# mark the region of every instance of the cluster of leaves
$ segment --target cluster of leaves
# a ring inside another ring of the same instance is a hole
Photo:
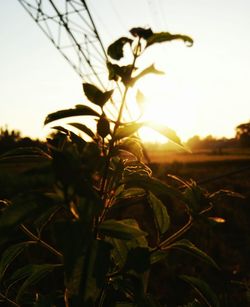
[[[81,116],[81,121],[68,123],[72,130],[61,126],[52,127],[57,131],[54,137],[48,140],[48,150],[20,148],[4,155],[0,160],[1,165],[14,161],[17,168],[19,162],[29,177],[40,173],[47,174],[50,185],[34,191],[17,195],[13,199],[1,201],[0,230],[0,241],[2,253],[0,264],[0,300],[16,306],[158,306],[157,301],[148,294],[147,287],[151,265],[165,258],[172,249],[179,249],[190,253],[217,268],[215,262],[206,254],[189,241],[181,238],[190,228],[196,220],[205,218],[211,208],[211,197],[205,193],[193,182],[185,182],[177,178],[181,189],[166,184],[153,177],[151,170],[143,161],[143,148],[136,133],[146,123],[138,122],[123,122],[122,118],[128,90],[141,78],[149,73],[159,73],[153,65],[136,74],[136,60],[146,49],[154,44],[179,39],[192,45],[192,39],[184,35],[173,35],[167,32],[153,33],[151,29],[133,28],[130,32],[133,38],[121,37],[108,48],[110,60],[107,64],[110,80],[120,81],[123,87],[123,92],[116,120],[108,118],[105,110],[112,101],[113,90],[103,91],[91,84],[83,84],[83,90],[89,102],[71,109],[57,111],[47,116],[45,124],[74,116]],[[191,285],[196,291],[195,301],[187,306],[220,306],[217,297],[206,283],[193,276],[180,275],[179,278]],[[167,205],[163,200],[165,196],[173,198],[185,206],[186,222],[178,231],[172,232]],[[170,128],[155,126],[154,128],[176,143],[181,146],[180,140]],[[120,66],[115,62],[123,58],[125,45],[129,45],[132,56],[132,64]],[[94,129],[85,123],[85,118],[93,118],[97,124]],[[82,134],[72,132],[73,128]]]

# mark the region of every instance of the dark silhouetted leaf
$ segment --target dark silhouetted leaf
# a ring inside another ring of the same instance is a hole
[[[120,66],[116,64],[113,64],[109,62],[108,61],[107,65],[109,72],[109,80],[119,81],[118,80],[120,77],[121,79],[124,84],[125,85],[129,85],[131,81],[131,77],[133,70],[135,70],[134,66],[132,65]]]
[[[113,93],[113,90],[102,92],[100,89],[93,85],[88,83],[83,83],[83,86],[84,92],[88,99],[93,103],[101,107],[103,107],[106,102],[110,99]]]
[[[156,197],[153,193],[149,192],[148,196],[148,200],[150,205],[153,210],[154,214],[154,217],[156,221],[157,227],[160,233],[160,234],[164,234],[168,229],[170,225],[170,218],[169,216],[166,208],[160,199]]]
[[[0,279],[1,281],[6,271],[10,264],[14,261],[17,256],[21,254],[24,250],[30,243],[31,242],[23,242],[21,243],[15,244],[7,248],[3,253],[1,257],[0,264]]]
[[[18,200],[13,203],[6,208],[0,217],[0,236],[7,236],[9,231],[12,231],[17,226],[23,222],[26,218],[38,208],[38,204],[34,201],[27,201],[25,198],[22,202],[22,200]]]
[[[103,138],[105,138],[109,133],[110,135],[110,125],[108,119],[106,117],[102,116],[102,118],[101,116],[97,123],[97,133]]]
[[[129,270],[133,270],[138,273],[143,273],[149,270],[150,264],[150,253],[148,248],[144,247],[137,247],[128,251],[127,257],[125,265],[125,269]]]
[[[111,244],[102,240],[95,240],[96,248],[96,254],[94,266],[93,270],[94,270],[93,274],[96,280],[96,283],[99,288],[103,287],[104,284],[106,280],[106,275],[108,272],[110,268],[111,262],[110,256],[112,248],[113,248]]]
[[[186,200],[185,202],[190,211],[191,212],[195,215],[199,214],[205,206],[206,207],[208,208],[210,206],[208,198],[206,194],[205,190],[198,186],[196,182],[192,181],[191,181],[186,189],[185,188],[184,195]]]
[[[133,134],[139,130],[144,124],[145,123],[132,123],[118,128],[114,136],[114,140],[118,140],[129,136]]]
[[[154,33],[150,36],[147,39],[147,46],[154,45],[152,44],[166,42],[174,40],[179,40],[179,39],[190,45],[187,46],[192,46],[193,44],[193,40],[189,36],[178,34],[172,34],[168,32],[161,32],[157,33]]]
[[[118,145],[118,147],[120,150],[124,150],[130,153],[136,157],[139,161],[142,159],[143,155],[143,151],[142,146],[140,142],[137,138],[131,137],[132,138],[128,138],[124,139],[122,143]]]
[[[108,55],[112,58],[116,60],[120,60],[123,56],[123,49],[124,45],[128,43],[131,44],[133,41],[130,39],[126,37],[121,37],[109,46],[107,50]]]
[[[130,240],[134,238],[139,236],[143,236],[148,235],[143,231],[141,230],[135,220],[125,220],[119,221],[110,219],[105,221],[101,223],[98,229],[101,234],[107,236],[114,238],[116,238],[126,240]]]
[[[51,160],[51,156],[39,148],[33,147],[21,147],[11,150],[0,156],[0,169],[3,170],[7,169],[9,173],[15,173],[27,171],[32,169],[36,169],[49,165]]]
[[[207,283],[197,278],[190,276],[184,275],[180,275],[179,277],[190,285],[201,297],[206,305],[210,307],[219,307],[220,305],[219,301],[216,295],[212,290]]]
[[[70,123],[68,124],[78,129],[86,134],[93,139],[94,139],[95,135],[92,131],[92,130],[87,127],[86,125],[79,123]]]
[[[99,117],[100,115],[95,111],[89,107],[87,106],[82,105],[78,105],[75,109],[70,109],[62,110],[49,114],[46,118],[44,123],[45,125],[56,120],[63,119],[68,117],[79,116],[94,116]]]
[[[61,132],[65,133],[67,136],[69,133],[68,129],[65,128],[61,126],[54,126],[50,128],[53,129],[54,129]]]
[[[38,282],[45,277],[55,269],[59,265],[51,264],[42,264],[40,265],[28,265],[16,271],[12,277],[13,280],[15,276],[16,281],[18,279],[27,277],[26,279],[20,288],[19,288],[16,299],[19,304],[23,295],[28,289],[28,288],[33,286]]]
[[[139,175],[139,174],[135,173],[128,176],[124,179],[124,183],[131,187],[139,187],[144,189],[148,191],[150,191],[158,197],[160,197],[166,195],[176,198],[180,201],[184,201],[185,200],[182,194],[179,190],[172,186],[170,186],[153,177]]]
[[[215,261],[203,251],[201,250],[197,247],[191,242],[188,240],[184,239],[171,244],[171,248],[179,249],[187,252],[190,253],[195,256],[219,270],[219,268]]]
[[[151,29],[149,28],[147,29],[139,27],[135,27],[130,30],[130,32],[134,37],[138,37],[146,39],[146,40],[153,35],[153,33]]]

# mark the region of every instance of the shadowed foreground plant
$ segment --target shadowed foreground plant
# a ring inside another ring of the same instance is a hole
[[[35,177],[42,174],[46,179],[46,184],[38,189],[30,189],[1,202],[0,231],[1,256],[0,265],[0,301],[13,306],[160,306],[150,294],[149,283],[151,265],[165,259],[172,249],[178,249],[190,253],[216,268],[216,264],[212,259],[183,236],[197,220],[205,219],[212,206],[212,198],[197,186],[195,182],[188,182],[175,178],[180,187],[167,185],[153,176],[151,170],[144,162],[142,143],[136,134],[142,126],[149,125],[175,143],[182,146],[174,131],[168,128],[143,122],[125,120],[127,94],[137,81],[148,74],[162,74],[152,65],[141,70],[136,67],[137,59],[154,44],[180,39],[192,46],[193,41],[190,37],[183,35],[173,35],[167,32],[153,33],[151,29],[134,28],[130,30],[131,37],[122,37],[114,42],[107,50],[110,60],[107,64],[109,79],[119,83],[121,97],[113,90],[103,91],[91,84],[83,83],[83,89],[88,102],[70,109],[62,110],[49,114],[45,120],[45,124],[50,124],[54,121],[69,118],[67,124],[53,127],[57,132],[48,142],[48,152],[33,148],[20,148],[3,155],[0,160],[1,167],[15,163],[17,170],[20,165],[27,176]],[[206,283],[193,276],[179,275],[180,279],[189,284],[196,290],[195,300],[186,306],[220,306],[217,297]],[[167,197],[183,205],[186,222],[176,232],[171,229],[171,217],[168,211],[168,204],[163,200]],[[131,63],[124,66],[118,65],[118,61],[123,59],[125,50],[130,52]],[[116,117],[107,114],[116,106]],[[142,94],[139,90],[136,95],[138,100],[142,100]],[[72,122],[71,117],[77,116],[80,120]]]

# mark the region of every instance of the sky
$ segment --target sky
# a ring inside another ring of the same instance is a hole
[[[250,121],[250,41],[249,37],[250,21],[250,0],[125,0],[88,0],[87,3],[105,47],[119,37],[129,35],[127,31],[133,27],[151,27],[154,32],[167,31],[171,33],[179,33],[191,36],[195,43],[190,49],[182,42],[172,42],[151,47],[144,61],[154,63],[157,68],[165,72],[165,76],[149,76],[139,84],[146,98],[144,119],[156,121],[171,127],[184,141],[193,135],[223,137],[234,137],[236,125]],[[82,81],[31,18],[17,0],[2,1],[0,5],[0,127],[7,125],[10,129],[20,130],[23,136],[42,137],[49,131],[44,128],[43,123],[47,114],[61,109],[70,108],[85,101],[82,89]]]

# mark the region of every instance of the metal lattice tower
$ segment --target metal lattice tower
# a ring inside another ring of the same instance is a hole
[[[18,0],[19,2],[29,14],[72,67],[81,78],[85,82],[96,84],[105,89],[102,76],[106,74],[106,69],[105,65],[107,58],[105,50],[85,1],[81,0]]]

